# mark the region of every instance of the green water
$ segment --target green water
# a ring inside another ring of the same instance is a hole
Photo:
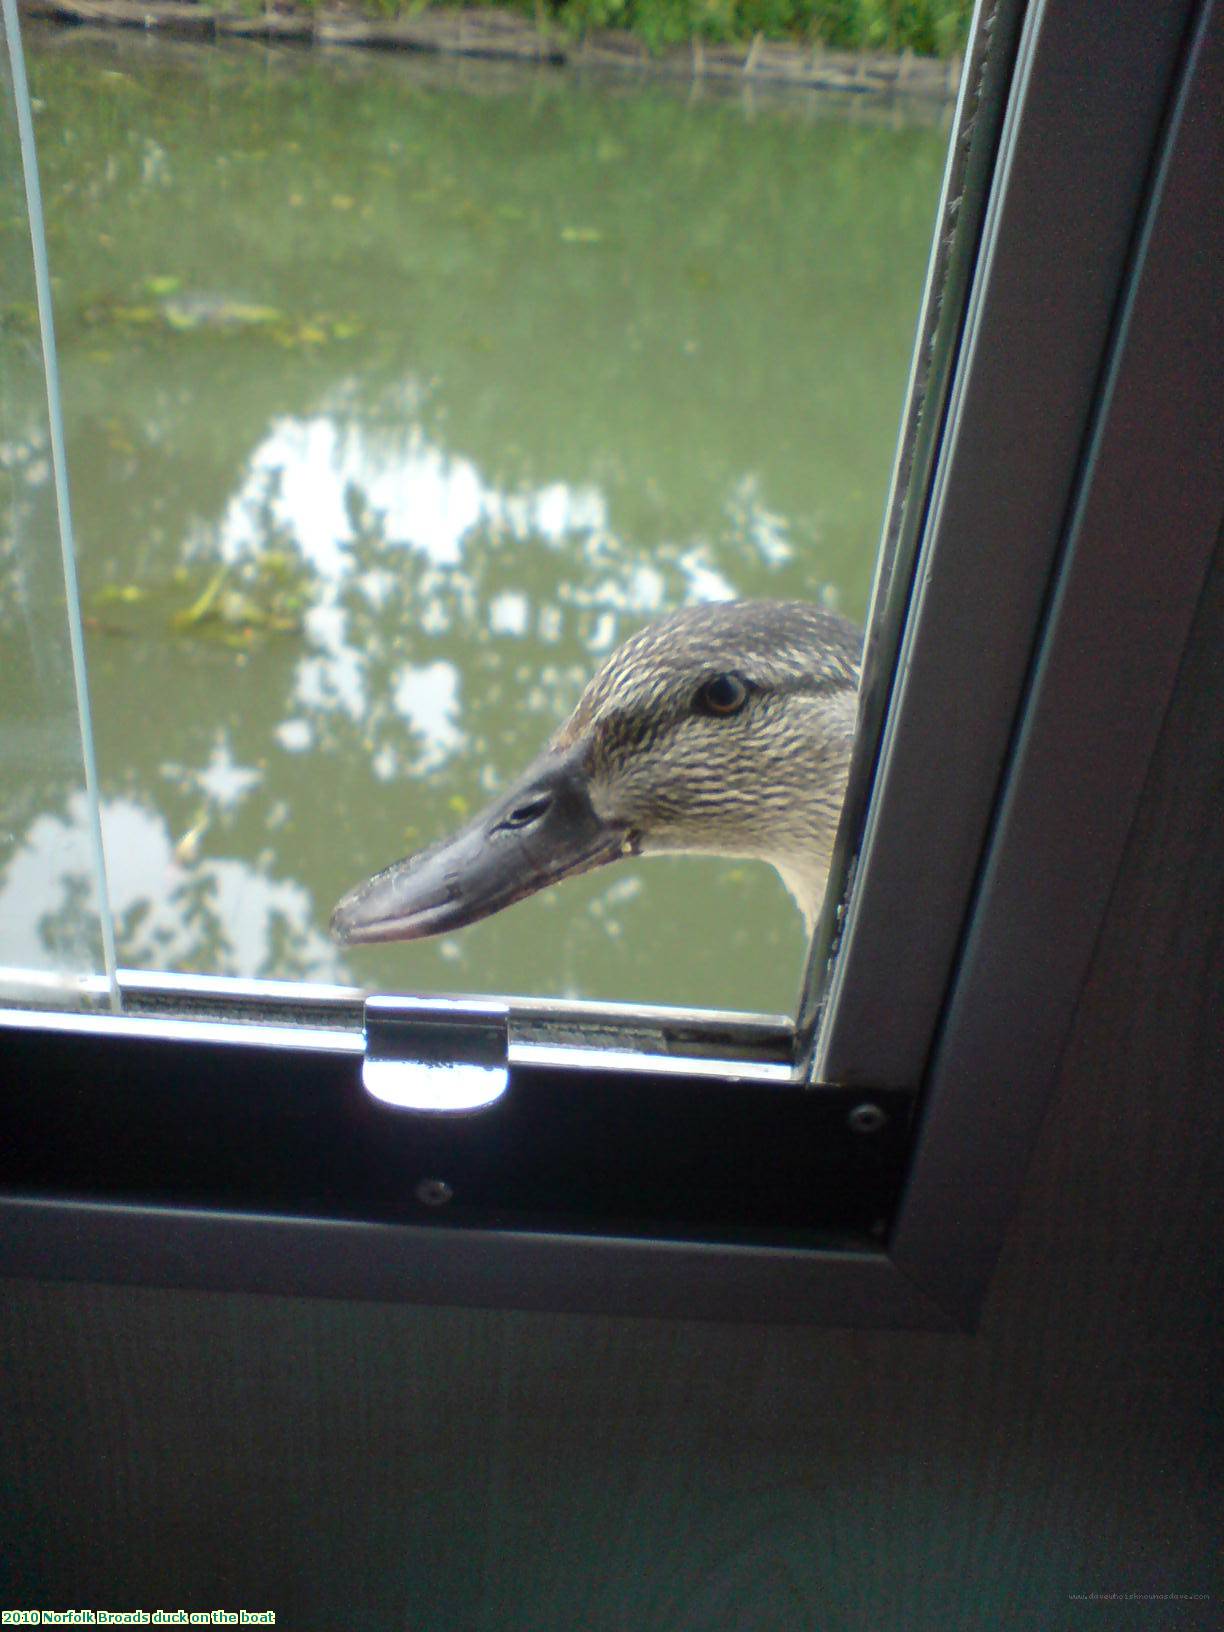
[[[753,103],[662,85],[409,58],[160,44],[138,35],[28,34],[48,222],[111,892],[121,962],[136,967],[340,981],[404,990],[529,992],[778,1010],[792,1006],[804,947],[799,918],[768,869],[687,859],[620,864],[435,943],[338,952],[325,933],[333,900],[360,877],[453,826],[536,751],[611,645],[662,609],[727,592],[821,598],[859,618],[865,609],[946,141],[942,119],[811,97]],[[7,783],[0,864],[0,955],[9,963],[51,963],[82,908],[80,881],[65,863],[85,823],[74,781],[50,764]],[[10,445],[8,465],[28,508],[47,503],[45,449]],[[8,297],[2,341],[12,356],[34,343],[27,304]],[[17,619],[22,597],[10,571],[0,621]],[[16,707],[13,681],[0,676],[0,716]]]

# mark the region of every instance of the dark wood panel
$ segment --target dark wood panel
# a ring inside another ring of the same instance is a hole
[[[7,1284],[0,1332],[1,1604],[272,1608],[292,1632],[442,1632],[796,1632],[800,1629],[1207,1628],[1220,1624],[1219,1537],[1208,1457],[1216,1405],[1224,1035],[1224,557],[1217,560],[1070,1041],[1058,1091],[978,1337],[733,1327],[71,1286]],[[1072,1593],[1216,1594],[1215,1600],[1074,1601]]]

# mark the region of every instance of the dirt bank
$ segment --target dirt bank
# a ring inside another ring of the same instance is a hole
[[[258,16],[176,0],[20,0],[20,10],[30,16],[67,23],[139,28],[200,38],[240,37],[538,62],[653,74],[867,93],[952,98],[958,90],[962,64],[960,56],[944,61],[917,56],[842,52],[791,42],[757,39],[745,44],[705,44],[698,40],[652,54],[634,35],[600,30],[578,40],[516,12],[433,7],[413,16],[379,21],[340,8],[278,11],[270,8]]]

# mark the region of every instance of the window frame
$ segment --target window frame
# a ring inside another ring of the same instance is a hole
[[[888,600],[907,614],[887,654],[888,673],[865,676],[866,699],[889,687],[869,808],[846,813],[859,881],[849,900],[813,1046],[812,1078],[847,1084],[921,1081],[935,1040],[932,1020],[948,990],[1036,656],[1050,629],[1045,605],[1056,584],[1078,487],[1091,478],[1085,463],[1140,226],[1194,4],[1151,7],[1133,0],[1106,7],[1053,0],[1032,6],[1025,19],[985,226],[944,413],[939,461],[917,498],[925,505],[921,531],[890,575]],[[887,1029],[877,1019],[880,980],[894,992]]]
[[[1224,37],[1218,0],[1158,7],[1122,0],[1104,16],[1089,0],[1037,0],[1025,17],[968,297],[950,352],[946,394],[925,397],[932,463],[907,490],[917,514],[881,569],[862,705],[869,725],[861,755],[875,789],[855,853],[868,776],[860,770],[838,841],[850,895],[829,902],[811,969],[832,971],[792,1028],[784,1021],[586,1006],[516,1004],[507,1041],[510,1089],[648,1080],[662,1095],[715,1079],[734,1093],[758,1094],[781,1067],[787,1090],[845,1115],[888,1094],[894,1122],[919,1103],[916,1143],[887,1237],[836,1247],[749,1238],[393,1223],[306,1210],[116,1201],[8,1178],[0,1195],[0,1273],[321,1295],[715,1318],[970,1330],[982,1307],[1163,720],[1224,511],[1218,378],[1224,377],[1219,210],[1211,210]],[[208,1018],[181,1019],[186,983],[141,976],[124,981],[136,1015],[0,1013],[7,1040],[37,1038],[49,1069],[65,1039],[87,1039],[100,1066],[59,1102],[105,1108],[107,1060],[123,1047],[147,1047],[180,1090],[184,1140],[242,1059],[303,1086],[341,1069],[340,1095],[359,1097],[360,993],[196,982]],[[37,1071],[0,1089],[3,1114],[18,1130],[39,1118]],[[896,669],[883,669],[883,633],[905,613]],[[1159,582],[1150,565],[1150,539],[1166,543]],[[974,542],[991,523],[996,544],[986,558]],[[932,278],[927,318],[942,297]]]

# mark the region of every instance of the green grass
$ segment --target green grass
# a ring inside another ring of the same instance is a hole
[[[681,42],[696,36],[713,41],[747,39],[759,33],[768,38],[820,42],[832,48],[905,51],[944,57],[964,48],[973,0],[556,0],[548,9],[558,22],[578,32],[595,27],[626,28],[655,46]],[[534,0],[520,0],[525,10],[534,10]]]
[[[965,47],[973,0],[490,0],[547,20],[575,35],[606,28],[628,30],[656,49],[698,37],[711,42],[746,40],[756,36],[820,43],[831,48],[893,52],[912,51],[921,55],[947,57]],[[355,9],[382,18],[416,14],[425,9],[430,0],[355,0]],[[324,7],[328,0],[292,0],[295,5],[310,11]],[[263,0],[248,0],[260,10]]]

